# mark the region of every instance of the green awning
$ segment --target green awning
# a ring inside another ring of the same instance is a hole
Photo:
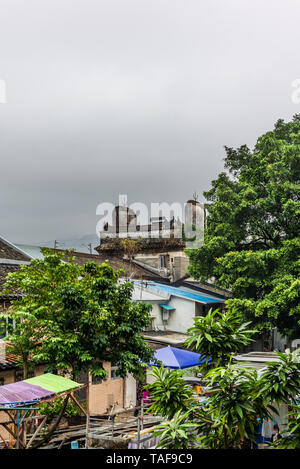
[[[176,308],[171,306],[167,304],[160,304],[159,306],[166,310],[175,310]]]
[[[54,375],[50,373],[45,373],[45,374],[38,376],[25,380],[25,382],[34,385],[39,386],[55,393],[62,393],[69,390],[77,388],[81,386],[81,384],[64,377],[58,375]]]

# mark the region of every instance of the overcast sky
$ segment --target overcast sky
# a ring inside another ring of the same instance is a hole
[[[300,77],[299,49],[300,43],[300,0],[0,0],[0,78],[6,82],[7,104],[0,104],[0,233],[13,242],[36,243],[52,239],[95,233],[97,219],[96,206],[101,202],[117,202],[118,194],[128,194],[129,202],[185,202],[196,190],[200,195],[223,168],[224,145],[236,147],[245,143],[252,146],[258,136],[271,129],[278,118],[291,119],[292,115],[300,111],[300,105],[292,102],[292,81]]]

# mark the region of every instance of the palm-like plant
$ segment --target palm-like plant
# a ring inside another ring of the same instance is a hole
[[[145,388],[149,389],[153,404],[149,407],[148,411],[164,417],[173,418],[175,414],[179,411],[183,412],[190,408],[195,400],[193,396],[193,391],[182,379],[183,372],[180,370],[170,370],[162,366],[159,368],[153,368],[152,375],[155,379],[154,383],[146,385]]]
[[[217,384],[217,388],[208,400],[207,405],[201,406],[197,409],[196,419],[198,422],[198,431],[202,436],[202,446],[213,449],[216,448],[231,448],[236,447],[240,448],[250,444],[255,440],[255,433],[257,425],[257,418],[265,419],[270,417],[270,411],[276,411],[264,397],[259,394],[260,382],[256,370],[249,368],[241,368],[230,363],[226,367],[222,367],[211,370],[206,376],[207,382],[212,387]]]
[[[278,404],[284,403],[288,405],[291,401],[296,405],[296,397],[299,393],[300,385],[300,355],[298,350],[291,353],[288,349],[285,354],[278,352],[278,361],[268,364],[268,367],[263,372],[261,376],[261,383],[260,394],[268,397],[270,401],[276,402]]]
[[[229,360],[231,355],[247,345],[254,340],[251,337],[256,331],[248,329],[250,322],[243,322],[239,313],[235,311],[228,311],[222,314],[219,310],[210,310],[205,317],[195,317],[194,322],[194,326],[187,331],[188,337],[184,345],[206,357],[206,365],[210,359],[214,362],[216,366],[224,366]]]
[[[286,435],[282,438],[273,443],[272,447],[278,449],[300,449],[300,405],[299,404],[295,405],[290,405],[291,411],[288,415],[289,417],[289,421],[286,430]]]
[[[195,432],[196,423],[190,422],[189,419],[189,412],[182,414],[179,410],[174,416],[172,420],[163,422],[159,425],[157,425],[155,430],[154,435],[160,437],[160,441],[157,448],[168,449],[187,449],[196,447],[198,438]]]

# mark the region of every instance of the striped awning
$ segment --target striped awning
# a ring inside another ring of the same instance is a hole
[[[35,403],[51,398],[57,394],[61,394],[67,391],[81,387],[82,385],[76,382],[58,375],[54,375],[50,373],[47,373],[36,377],[6,385],[0,386],[0,406],[11,407],[24,404]]]

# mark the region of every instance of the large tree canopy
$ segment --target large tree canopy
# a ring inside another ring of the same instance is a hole
[[[74,377],[80,370],[90,370],[94,375],[101,376],[105,374],[100,362],[104,360],[119,365],[118,372],[123,378],[127,372],[138,373],[141,368],[141,361],[148,361],[152,355],[152,351],[143,339],[141,332],[150,322],[150,305],[131,301],[133,286],[130,282],[117,283],[120,271],[114,271],[107,263],[99,264],[92,262],[87,263],[83,266],[73,265],[71,257],[63,262],[64,253],[58,254],[48,250],[43,250],[44,260],[33,260],[29,266],[22,266],[20,272],[9,274],[6,283],[6,294],[17,289],[25,294],[22,298],[12,302],[12,307],[8,314],[17,321],[17,329],[8,337],[14,348],[14,352],[21,356],[23,363],[30,358],[48,363],[49,369],[72,370]]]
[[[204,194],[208,202],[206,206],[208,212],[204,244],[199,250],[189,250],[190,262],[190,274],[203,281],[213,277],[217,284],[232,291],[232,298],[227,301],[227,306],[241,312],[261,329],[268,329],[275,326],[282,332],[294,337],[300,333],[300,312],[299,297],[300,289],[299,272],[300,232],[299,190],[300,168],[300,115],[296,115],[291,122],[278,121],[273,130],[260,137],[252,151],[245,145],[237,149],[226,148],[225,168],[228,172],[222,172],[212,184],[211,189]]]

